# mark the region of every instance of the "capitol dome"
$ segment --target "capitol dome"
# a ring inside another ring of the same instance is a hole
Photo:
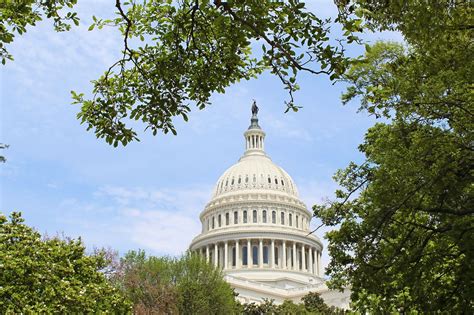
[[[323,247],[320,239],[311,232],[310,225],[312,214],[299,198],[296,186],[290,175],[272,161],[264,149],[265,133],[259,125],[257,116],[258,110],[254,102],[252,109],[251,124],[244,133],[245,150],[237,163],[226,170],[218,180],[212,197],[200,215],[202,226],[202,232],[191,241],[190,250],[202,254],[206,259],[222,269],[226,279],[236,291],[241,302],[262,302],[264,298],[273,299],[277,304],[287,299],[298,301],[311,290],[322,293],[329,292],[321,275],[321,255]]]
[[[225,171],[218,181],[214,193],[214,198],[228,194],[244,191],[252,192],[258,190],[270,190],[293,196],[298,197],[296,186],[290,176],[280,167],[271,161],[269,157],[265,155],[251,154],[243,156],[238,162]]]

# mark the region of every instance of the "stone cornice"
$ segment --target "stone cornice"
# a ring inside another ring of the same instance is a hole
[[[324,283],[320,283],[304,287],[297,290],[289,290],[285,289],[277,288],[256,282],[257,281],[252,281],[230,276],[225,276],[226,281],[230,283],[232,287],[237,288],[249,289],[255,292],[274,295],[279,297],[283,299],[293,299],[298,297],[302,297],[310,291],[319,292],[328,290]]]

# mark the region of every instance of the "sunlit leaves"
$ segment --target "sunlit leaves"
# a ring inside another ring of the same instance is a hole
[[[14,1],[8,0],[0,1],[0,58],[3,65],[8,59],[13,60],[13,56],[7,51],[7,45],[13,41],[15,36],[24,34],[27,30],[27,26],[33,26],[44,18],[53,20],[55,30],[59,32],[71,30],[71,23],[79,26],[79,18],[76,12],[69,11],[77,2],[77,0],[57,0],[53,1],[23,0]]]
[[[130,310],[130,305],[116,289],[112,287],[100,270],[108,264],[103,254],[99,253],[90,256],[86,255],[84,246],[80,240],[52,238],[45,239],[38,233],[23,223],[23,219],[19,213],[12,213],[9,219],[0,212],[0,310],[1,314],[33,313],[125,313]]]

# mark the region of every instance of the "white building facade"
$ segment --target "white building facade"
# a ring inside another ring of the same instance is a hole
[[[287,299],[297,302],[308,292],[319,292],[328,304],[348,308],[349,291],[342,293],[328,290],[322,277],[321,258],[323,247],[318,237],[310,233],[310,223],[312,214],[298,197],[297,188],[291,177],[280,167],[273,163],[264,150],[265,133],[258,124],[257,109],[255,105],[250,126],[244,134],[245,142],[245,152],[236,164],[232,166],[219,178],[212,198],[200,215],[203,230],[191,243],[190,250],[199,252],[211,262],[223,269],[226,279],[239,294],[238,299],[242,302],[261,302],[263,298],[274,299],[277,304]]]

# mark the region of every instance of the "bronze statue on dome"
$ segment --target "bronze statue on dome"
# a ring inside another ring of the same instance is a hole
[[[259,109],[257,105],[255,100],[253,100],[253,104],[251,110],[253,115],[257,115],[259,110]]]

